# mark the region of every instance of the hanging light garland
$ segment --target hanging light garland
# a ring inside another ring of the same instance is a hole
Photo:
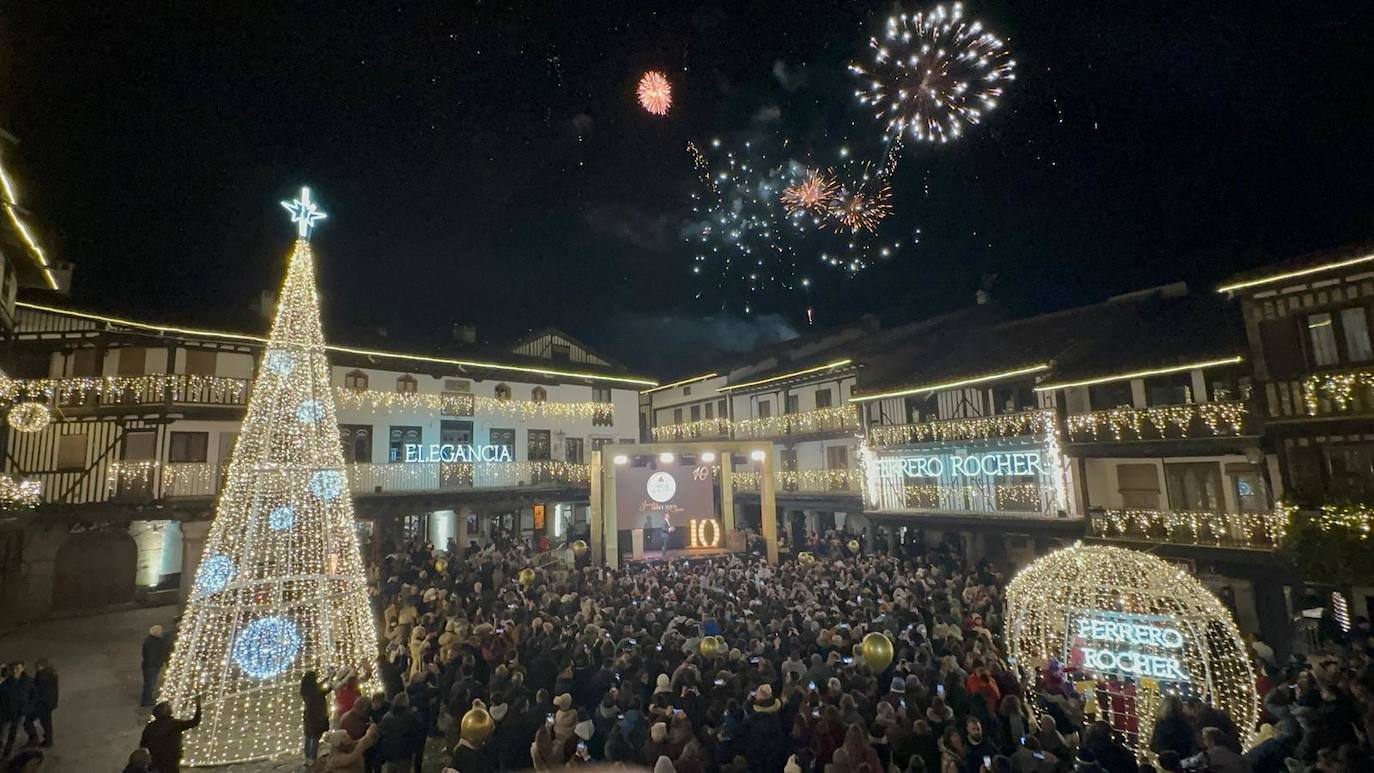
[[[1046,434],[1055,429],[1055,416],[1052,410],[1039,409],[1019,413],[982,417],[931,421],[897,425],[873,425],[868,428],[869,442],[878,447],[937,441],[960,440],[986,440],[991,438]]]
[[[1281,506],[1272,511],[1250,512],[1172,511],[1137,509],[1118,509],[1089,512],[1089,524],[1093,535],[1105,539],[1134,539],[1193,545],[1223,545],[1267,549],[1278,547],[1287,533],[1289,511]]]
[[[33,480],[18,480],[8,475],[0,475],[0,510],[8,510],[35,507],[40,503],[43,489],[41,481]]]
[[[852,432],[860,428],[858,413],[854,406],[843,405],[775,416],[735,420],[732,427],[733,436],[738,439],[762,438],[825,432]]]
[[[1350,532],[1362,539],[1367,540],[1374,536],[1374,509],[1361,505],[1325,505],[1320,508],[1320,513],[1317,518],[1317,525],[1323,531],[1345,531]]]
[[[1033,506],[1038,511],[1046,509],[1044,505],[1055,501],[1057,490],[1056,486],[1031,483],[998,483],[989,488],[971,485],[910,484],[905,486],[907,501],[911,506],[957,510],[963,509],[980,511],[1008,509],[1012,512],[1023,512],[1025,507]],[[1002,503],[1023,506],[1011,508],[1000,508]]]
[[[1310,415],[1318,415],[1322,407],[1320,403],[1322,399],[1330,401],[1336,411],[1345,411],[1355,399],[1355,391],[1358,386],[1368,390],[1374,390],[1374,370],[1361,370],[1337,374],[1320,374],[1309,376],[1304,383],[1304,393],[1307,410]]]
[[[48,407],[43,403],[32,401],[26,401],[17,404],[8,411],[6,418],[8,425],[17,432],[26,433],[33,433],[43,431],[51,422],[51,413]]]
[[[476,413],[517,417],[521,419],[544,417],[563,419],[590,419],[608,422],[614,416],[614,404],[606,402],[556,402],[508,400],[462,393],[446,393],[442,394],[353,389],[339,386],[335,391],[338,404],[343,408],[414,412],[438,412],[447,415],[470,416]]]
[[[660,442],[675,440],[688,440],[708,438],[727,438],[731,436],[732,423],[726,418],[710,418],[698,420],[657,426],[651,430],[655,441]]]
[[[1254,669],[1239,631],[1225,606],[1192,575],[1154,556],[1120,547],[1077,544],[1039,559],[1018,573],[1006,588],[1008,654],[1028,690],[1034,686],[1051,659],[1061,664],[1070,680],[1091,680],[1091,685],[1120,688],[1125,676],[1140,684],[1139,695],[1156,689],[1199,699],[1226,712],[1240,729],[1242,747],[1250,747],[1260,711]],[[1124,734],[1139,755],[1146,751],[1133,740],[1148,741],[1149,734]],[[1136,706],[1137,717],[1149,720],[1151,706]],[[1123,717],[1105,711],[1103,718],[1119,722]]]
[[[220,404],[242,404],[247,396],[248,381],[244,379],[186,374],[152,374],[129,376],[73,377],[28,379],[0,378],[0,402],[27,399],[47,401],[55,399],[60,404],[83,403],[88,395],[95,395],[104,403],[126,402],[149,403],[190,401]]]
[[[856,469],[839,468],[835,469],[793,470],[774,471],[775,489],[785,491],[857,493],[859,484],[863,481],[862,471]],[[737,490],[758,491],[762,474],[750,471],[748,472],[735,472],[732,477],[732,483]]]
[[[1124,440],[1128,434],[1133,434],[1135,439],[1143,438],[1142,428],[1148,423],[1162,439],[1171,426],[1183,437],[1189,437],[1194,421],[1201,421],[1214,436],[1225,434],[1237,435],[1241,433],[1244,419],[1248,412],[1245,403],[1236,401],[1142,408],[1122,407],[1099,411],[1068,415],[1066,422],[1070,437],[1077,440],[1086,435],[1098,440],[1102,432],[1109,430],[1114,440]]]

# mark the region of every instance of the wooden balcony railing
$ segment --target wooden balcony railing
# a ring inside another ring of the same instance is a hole
[[[1254,512],[1211,512],[1143,510],[1134,509],[1090,511],[1088,515],[1089,535],[1102,539],[1168,544],[1271,550],[1280,546],[1287,529],[1288,513],[1280,507],[1272,511]]]
[[[156,405],[168,402],[183,405],[211,405],[246,406],[249,383],[247,379],[186,374],[152,374],[133,376],[73,377],[32,379],[0,379],[0,401],[30,400],[53,404],[64,409],[93,408],[132,405]]]
[[[1230,401],[1140,408],[1124,407],[1070,415],[1065,419],[1070,440],[1081,442],[1119,440],[1150,440],[1198,437],[1235,436],[1243,433],[1248,410],[1244,402]]]

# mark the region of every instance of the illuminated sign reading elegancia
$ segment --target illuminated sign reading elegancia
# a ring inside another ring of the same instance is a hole
[[[510,462],[514,460],[509,445],[434,444],[404,444],[404,461],[408,463],[437,462]]]
[[[1116,613],[1084,611],[1070,621],[1069,635],[1073,638],[1072,648],[1081,654],[1081,663],[1084,670],[1098,674],[1138,678],[1149,678],[1169,682],[1186,682],[1189,678],[1179,659],[1185,642],[1183,633],[1166,618]]]
[[[993,452],[963,455],[931,455],[884,458],[878,461],[880,473],[883,477],[941,478],[947,475],[961,477],[987,477],[1040,475],[1044,473],[1040,450],[1010,452]]]

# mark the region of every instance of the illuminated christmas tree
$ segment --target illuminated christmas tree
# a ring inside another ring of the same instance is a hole
[[[296,202],[283,202],[298,230],[268,342],[250,397],[161,693],[180,717],[193,713],[195,695],[204,695],[203,724],[186,735],[186,764],[210,765],[299,753],[303,730],[299,687],[303,673],[314,670],[322,679],[333,668],[371,669],[377,658],[376,637],[342,455],[321,325],[309,233],[315,222],[324,217],[306,188]]]

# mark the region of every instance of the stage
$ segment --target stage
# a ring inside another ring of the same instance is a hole
[[[669,549],[665,556],[661,550],[646,551],[638,556],[629,553],[622,555],[621,560],[627,563],[655,563],[664,561],[691,560],[725,557],[740,552],[719,548],[698,548],[694,549]]]

